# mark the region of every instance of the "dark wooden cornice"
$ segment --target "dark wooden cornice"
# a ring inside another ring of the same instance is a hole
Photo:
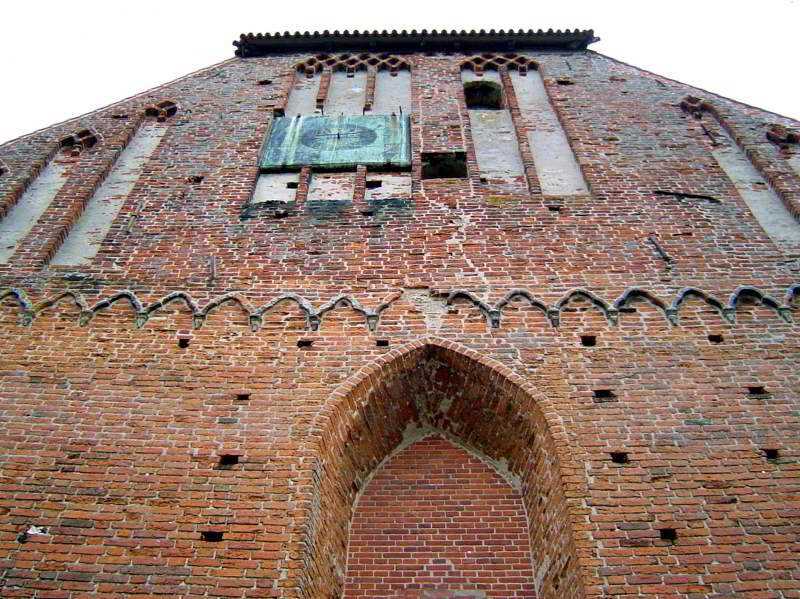
[[[263,34],[244,33],[233,44],[237,48],[235,54],[241,57],[251,57],[302,52],[380,52],[403,53],[428,52],[460,52],[471,53],[487,51],[515,51],[532,49],[547,50],[581,51],[597,40],[592,30],[575,30],[562,31],[544,30],[456,31],[400,31],[306,32]]]

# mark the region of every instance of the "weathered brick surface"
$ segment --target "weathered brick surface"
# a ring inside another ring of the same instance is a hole
[[[12,204],[66,135],[89,126],[100,141],[75,157],[67,185],[0,274],[6,292],[0,304],[3,345],[0,392],[0,594],[5,597],[121,597],[126,596],[329,597],[341,594],[348,561],[348,529],[357,495],[370,496],[370,476],[405,438],[435,428],[507,469],[517,479],[526,515],[534,585],[539,597],[800,597],[800,513],[798,329],[799,258],[774,246],[711,155],[713,141],[679,103],[690,94],[707,101],[781,197],[793,207],[800,183],[789,163],[798,145],[776,145],[765,136],[774,122],[796,130],[799,124],[588,53],[532,53],[592,193],[560,200],[533,194],[498,199],[477,180],[458,70],[466,55],[407,55],[412,75],[413,193],[409,199],[364,210],[361,201],[329,207],[298,201],[279,217],[268,211],[240,219],[255,186],[258,153],[276,107],[285,106],[288,70],[307,55],[232,60],[108,108],[1,146],[0,211]],[[86,203],[150,104],[168,98],[179,107],[90,267],[43,267]],[[467,180],[420,180],[420,150],[466,151],[473,171]],[[239,464],[218,468],[221,454],[239,454]],[[658,194],[654,191],[707,195],[720,201]],[[612,463],[609,452],[628,452],[628,463]],[[202,537],[209,530],[224,533],[221,542]],[[581,336],[595,335],[595,346],[582,346]],[[660,538],[666,528],[677,532],[675,541]],[[47,533],[20,535],[35,525]]]
[[[440,437],[428,437],[412,444],[381,466],[358,502],[352,518],[344,597],[395,597],[401,590],[406,596],[422,595],[426,587],[434,586],[441,591],[483,591],[485,597],[535,597],[526,514],[520,493],[483,461]]]

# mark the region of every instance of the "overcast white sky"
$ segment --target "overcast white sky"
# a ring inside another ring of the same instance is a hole
[[[784,115],[800,119],[800,79],[797,66],[800,23],[800,0],[735,0],[605,1],[564,0],[540,1],[410,0],[388,1],[227,1],[142,0],[127,2],[5,0],[0,19],[0,51],[4,91],[0,97],[0,143],[116,101],[233,56],[232,41],[242,32],[353,29],[593,28],[601,39],[592,49],[634,65]]]

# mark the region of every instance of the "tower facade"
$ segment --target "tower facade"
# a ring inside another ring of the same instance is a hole
[[[124,101],[0,146],[0,320],[4,345],[0,365],[0,595],[7,597],[495,597],[792,597],[800,595],[800,434],[798,311],[800,284],[800,123],[632,67],[589,50],[592,31],[242,35],[233,58]]]

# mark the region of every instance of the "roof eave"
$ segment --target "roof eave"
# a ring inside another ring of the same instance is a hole
[[[335,32],[251,34],[242,34],[239,40],[232,42],[236,48],[236,55],[242,57],[252,57],[303,52],[323,52],[327,53],[352,51],[404,53],[427,52],[463,52],[543,50],[582,51],[598,39],[592,30],[575,30],[559,31],[548,30],[488,31],[410,31]]]

